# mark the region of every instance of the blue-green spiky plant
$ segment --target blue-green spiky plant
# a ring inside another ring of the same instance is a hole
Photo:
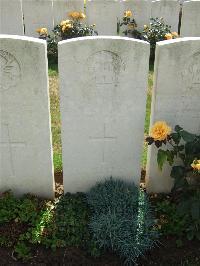
[[[131,265],[136,261],[137,257],[144,254],[144,252],[153,247],[157,240],[158,234],[155,230],[151,207],[146,194],[135,186],[134,183],[130,183],[117,179],[110,178],[104,182],[99,183],[90,190],[87,194],[87,200],[89,205],[93,212],[92,218],[90,224],[90,228],[93,234],[95,240],[98,246],[105,249],[111,249],[125,259],[124,261],[126,265]]]

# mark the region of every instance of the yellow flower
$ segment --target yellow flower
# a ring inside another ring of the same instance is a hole
[[[42,28],[39,28],[35,30],[37,31],[35,32],[40,33],[41,29]]]
[[[80,13],[75,11],[76,12],[71,12],[69,13],[69,17],[74,18],[72,19],[76,19],[80,18]]]
[[[144,25],[144,30],[147,30],[148,28],[148,26],[146,25]]]
[[[164,34],[166,35],[164,36],[166,40],[169,40],[173,38],[172,34],[170,33],[166,33],[168,34]]]
[[[124,12],[124,17],[131,17],[132,16],[132,12],[129,10],[128,10]]]
[[[47,28],[39,28],[35,31],[37,32],[41,35],[43,35],[47,36],[48,35],[48,31]]]
[[[61,20],[60,26],[63,26],[71,22],[70,20],[63,20],[62,22]]]
[[[67,23],[69,24],[64,24],[62,27],[62,32],[64,32],[64,31],[72,28],[73,27],[71,23]]]
[[[157,121],[153,126],[151,129],[150,134],[150,135],[155,141],[157,140],[161,141],[166,139],[169,134],[171,133],[171,129],[167,124],[165,121]]]
[[[196,170],[200,171],[200,160],[194,160],[192,164],[191,163],[191,167],[195,170]]]
[[[174,38],[178,38],[178,33],[176,32],[172,32],[172,34]]]
[[[86,15],[84,13],[80,12],[79,15],[80,20],[81,19],[85,19],[86,17]]]

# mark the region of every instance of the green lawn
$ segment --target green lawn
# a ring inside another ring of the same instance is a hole
[[[59,97],[58,72],[58,68],[57,65],[50,65],[49,68],[49,77],[50,91],[51,113],[52,130],[53,140],[54,160],[54,164],[55,172],[59,172],[62,171],[62,158],[61,137],[61,122],[60,118]],[[151,65],[150,67],[148,85],[148,91],[146,108],[145,129],[145,134],[148,134],[149,128],[150,117],[151,99],[151,95],[153,83],[153,69]],[[142,168],[145,168],[147,157],[147,145],[144,144],[144,148],[141,163]]]

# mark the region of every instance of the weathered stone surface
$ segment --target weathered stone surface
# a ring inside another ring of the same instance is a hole
[[[161,18],[159,17],[163,17],[166,24],[170,25],[172,30],[178,32],[179,16],[180,8],[180,4],[178,0],[157,0],[152,2],[152,6],[151,17],[155,18],[156,17]]]
[[[194,1],[190,1],[184,2],[183,7],[182,13],[181,28],[181,36],[184,37],[200,37],[200,1],[196,1],[198,0]]]
[[[117,34],[117,18],[119,18],[120,14],[120,4],[119,0],[88,0],[87,3],[86,8],[87,20],[90,25],[94,24],[96,25],[95,29],[97,30],[99,35],[111,35],[116,36]]]
[[[174,130],[174,126],[178,124],[187,131],[200,134],[200,53],[200,38],[185,38],[168,41],[165,41],[157,43],[155,68],[153,97],[151,117],[151,126],[155,121],[165,120]],[[156,156],[157,150],[154,146],[150,146],[149,151],[147,172],[148,180],[148,190],[152,192],[169,192],[174,181],[170,177],[170,172],[171,168],[166,164],[162,172],[158,170]]]
[[[24,35],[23,26],[23,20],[22,7],[21,0],[0,0],[0,34],[7,34]]]
[[[55,26],[61,22],[64,19],[68,18],[69,11],[70,12],[76,11],[81,12],[79,11],[83,12],[84,10],[84,1],[82,0],[53,0],[53,8],[54,22],[54,26]]]
[[[139,185],[140,175],[140,160],[142,152],[144,133],[144,124],[147,86],[149,51],[149,44],[145,42],[133,39],[116,37],[89,37],[87,38],[81,38],[64,41],[59,43],[59,66],[61,98],[62,140],[63,160],[64,188],[65,192],[86,191],[98,181],[111,176],[135,181],[136,185]]]
[[[36,31],[37,28],[42,28],[44,27],[48,29],[48,30],[50,34],[53,29],[53,1],[51,0],[22,0],[24,17],[25,31],[25,35],[27,36],[38,37],[38,33]]]
[[[50,116],[49,103],[48,80],[46,49],[46,42],[31,38],[15,36],[3,35],[0,38],[0,134],[0,192],[11,189],[18,195],[29,193],[51,198],[53,197],[54,182],[53,181],[52,148],[51,141]]]

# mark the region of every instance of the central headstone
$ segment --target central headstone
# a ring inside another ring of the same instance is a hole
[[[116,37],[88,37],[59,42],[59,66],[61,93],[62,142],[63,158],[64,186],[65,192],[70,192],[85,191],[98,181],[110,176],[123,178],[127,180],[132,180],[139,186],[140,174],[140,161],[143,143],[146,98],[148,71],[149,49],[149,44],[145,42],[133,39]]]

